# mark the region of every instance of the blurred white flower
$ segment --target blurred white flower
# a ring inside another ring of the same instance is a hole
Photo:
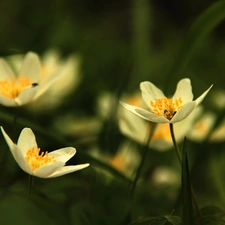
[[[58,115],[54,121],[53,128],[55,130],[64,136],[68,136],[73,138],[74,139],[78,138],[80,142],[87,142],[95,140],[99,137],[97,137],[102,127],[102,125],[101,121],[96,118],[98,117],[78,117],[71,113],[69,113],[65,115]]]
[[[123,142],[115,155],[108,158],[108,160],[109,164],[128,177],[133,178],[139,165],[141,160],[141,156],[140,154],[135,147],[130,144],[132,143],[125,142],[124,143]]]
[[[214,108],[217,110],[224,109],[225,105],[225,90],[221,89],[220,89],[216,88],[218,89],[213,89],[212,93],[210,95],[210,99]]]
[[[190,79],[185,78],[179,81],[176,91],[172,98],[167,98],[160,89],[158,89],[155,85],[150,82],[144,82],[140,83],[140,88],[142,92],[142,97],[146,104],[150,110],[143,109],[143,108],[131,105],[121,102],[121,105],[129,111],[146,120],[157,123],[174,123],[179,122],[185,119],[194,110],[196,106],[200,104],[210,90],[212,86],[203,93],[200,97],[193,101],[193,96],[191,84]]]
[[[5,139],[15,160],[21,168],[23,170],[28,174],[42,178],[51,178],[60,176],[79,170],[86,168],[89,164],[89,163],[78,165],[69,166],[65,166],[66,162],[75,155],[76,149],[72,147],[63,148],[58,150],[53,151],[49,153],[47,152],[41,152],[37,145],[35,136],[30,128],[24,128],[21,133],[18,139],[18,143],[14,144],[10,137],[6,133],[2,127],[1,128],[2,132]]]
[[[140,163],[141,158],[141,154],[139,153],[138,149],[133,146],[130,142],[123,142],[119,147],[116,153],[112,155],[111,154],[107,154],[101,151],[97,148],[94,148],[90,149],[89,154],[93,157],[113,167],[124,175],[129,178],[134,178],[137,169]],[[111,174],[105,173],[109,176]]]
[[[208,141],[211,142],[221,142],[225,141],[225,120],[224,118],[216,128],[214,128],[218,115],[222,113],[225,107],[225,91],[222,89],[218,89],[218,88],[214,90],[210,96],[211,98],[211,106],[213,107],[214,111],[209,112],[205,112],[202,116],[196,123],[193,127],[193,132],[190,133],[189,137],[194,141],[200,142],[205,140],[207,136],[208,137]]]
[[[225,141],[225,119],[223,119],[219,125],[214,129],[214,125],[216,121],[216,114],[212,112],[205,112],[194,124],[191,129],[187,136],[187,138],[195,142],[202,142],[206,140],[207,137],[208,139],[208,141],[211,142],[221,142]]]
[[[61,103],[63,99],[71,93],[76,88],[80,81],[81,76],[80,75],[80,59],[77,55],[73,54],[64,59],[61,55],[57,50],[52,49],[45,52],[41,59],[42,63],[40,69],[40,85],[42,88],[34,97],[35,102],[28,107],[36,110],[34,111],[44,112],[48,109],[53,109],[57,107]],[[19,65],[20,65],[22,60],[21,55],[17,55],[9,58],[10,62],[18,69]],[[45,91],[45,95],[41,98],[39,98],[43,93]],[[49,80],[51,84],[54,82],[50,87]]]
[[[159,187],[160,186],[172,186],[179,187],[180,185],[180,176],[179,172],[178,172],[174,169],[168,166],[158,166],[154,171],[152,175],[152,181],[155,185]]]
[[[30,52],[25,55],[18,76],[16,76],[8,64],[4,59],[0,59],[0,104],[11,107],[20,106],[26,104],[34,99],[38,92],[42,92],[42,88],[47,84],[40,85],[40,64],[39,59],[37,54]],[[47,82],[51,83],[51,79]]]
[[[219,126],[213,131],[209,138],[209,141],[212,142],[224,142],[225,140],[225,120],[223,120]]]
[[[196,120],[194,124],[193,124],[191,129],[187,135],[187,138],[191,140],[196,142],[200,142],[204,141],[207,136],[212,128],[214,124],[216,119],[215,115],[211,112],[204,112],[206,113],[202,113],[201,117],[197,120]]]
[[[102,118],[100,119],[109,119],[110,115],[112,115],[112,110],[114,110],[116,106],[117,108],[118,103],[118,99],[117,101],[116,96],[109,92],[105,92],[107,91],[103,92],[97,97],[97,99],[96,110],[98,115]]]

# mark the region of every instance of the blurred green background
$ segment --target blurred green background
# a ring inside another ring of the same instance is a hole
[[[101,160],[105,155],[110,158],[115,155],[123,142],[128,139],[119,131],[117,113],[118,103],[124,94],[130,94],[139,90],[139,82],[150,81],[170,95],[172,95],[179,80],[188,77],[192,80],[194,96],[198,96],[214,83],[214,87],[204,101],[205,111],[210,110],[217,114],[218,126],[224,118],[224,106],[215,106],[214,92],[225,88],[225,41],[225,6],[224,1],[202,0],[197,1],[137,0],[110,1],[96,0],[14,1],[0,0],[0,56],[6,58],[15,54],[23,54],[32,50],[41,56],[50,49],[56,49],[60,52],[62,60],[74,54],[79,62],[79,71],[80,81],[68,96],[63,98],[58,106],[41,112],[29,106],[14,109],[1,106],[0,111],[1,124],[7,131],[15,142],[24,126],[33,129],[39,145],[44,149],[49,151],[67,146],[74,146],[77,150],[75,157],[68,162],[74,164],[90,162],[91,166],[84,170],[58,178],[48,180],[35,178],[31,198],[26,201],[26,193],[28,189],[28,175],[21,170],[13,159],[3,138],[0,138],[2,151],[0,169],[1,187],[0,212],[4,214],[0,218],[1,224],[74,224],[123,225],[144,216],[170,215],[175,209],[174,215],[181,215],[180,184],[180,167],[173,151],[160,152],[153,150],[147,155],[139,184],[136,190],[130,218],[125,219],[129,200],[128,191],[132,179],[113,168],[109,161]],[[209,144],[206,140],[199,143],[189,141],[187,145],[190,150],[191,172],[193,184],[200,206],[213,205],[225,208],[224,175],[224,142]],[[153,179],[159,168],[172,172],[168,178],[172,183],[160,185]],[[112,97],[107,100],[107,110],[98,101],[106,92]],[[141,145],[129,140],[132,146],[142,154]],[[194,22],[210,8],[212,10],[198,23]],[[97,148],[100,156],[93,157]],[[16,124],[12,123],[16,114]]]

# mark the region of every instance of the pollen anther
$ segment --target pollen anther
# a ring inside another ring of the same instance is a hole
[[[56,161],[54,156],[49,156],[48,152],[41,152],[40,154],[40,148],[36,151],[34,147],[31,147],[26,153],[26,154],[25,158],[27,162],[28,162],[31,167],[31,168],[33,171],[39,168],[40,167],[50,163]]]
[[[5,79],[0,81],[0,94],[7,98],[14,99],[23,91],[26,87],[31,85],[29,78],[25,78],[21,76],[18,78],[15,77],[11,80],[8,78]]]
[[[181,107],[182,109],[182,102],[183,102],[181,98],[175,99],[176,100],[168,98],[164,97],[166,98],[161,98],[156,100],[155,102],[151,101],[150,102],[151,109],[150,111],[155,114],[159,116],[163,116],[169,120],[171,120],[173,117],[177,112]]]

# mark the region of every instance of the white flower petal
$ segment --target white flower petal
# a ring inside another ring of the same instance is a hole
[[[37,54],[32,52],[28,52],[25,56],[23,62],[20,72],[20,75],[24,77],[26,77],[30,79],[31,83],[38,83],[40,79],[40,72],[41,68],[39,58]]]
[[[65,167],[64,170],[65,162],[67,161],[76,153],[76,149],[71,147],[63,148],[49,153],[50,160],[52,156],[56,157],[50,161],[48,164],[47,161],[45,165],[40,164],[40,167],[33,171],[29,163],[33,162],[34,158],[30,158],[31,162],[26,161],[26,154],[29,149],[33,147],[38,155],[37,145],[35,137],[31,129],[29,128],[24,128],[21,133],[19,137],[17,145],[13,143],[2,127],[1,128],[2,132],[5,139],[14,157],[18,164],[21,168],[23,170],[29,174],[42,178],[55,177],[59,176],[79,170],[89,166],[89,164],[85,164],[73,166]],[[38,160],[40,159],[35,159],[38,166]],[[40,161],[41,164],[44,161]]]
[[[130,138],[142,143],[144,140],[145,139],[145,135],[143,135],[143,132],[146,130],[147,126],[147,122],[138,116],[129,111],[125,109],[123,109],[123,116],[120,116],[119,119],[119,126],[122,133]]]
[[[27,173],[32,175],[32,170],[29,164],[26,160],[24,156],[23,151],[19,148],[17,147],[19,146],[14,145],[11,151],[11,152],[15,154],[13,154],[15,160],[23,171]]]
[[[169,120],[162,116],[159,116],[144,109],[134,106],[132,106],[122,102],[120,102],[121,105],[128,110],[136,115],[137,115],[142,118],[149,121],[157,123],[168,123],[169,121]]]
[[[22,169],[29,174],[33,173],[32,172],[32,171],[29,165],[26,160],[25,161],[24,155],[20,148],[14,144],[7,134],[6,133],[3,128],[2,126],[1,128],[2,132],[7,144],[8,144],[10,150],[14,158],[18,164],[21,168]]]
[[[176,140],[179,141],[181,141],[181,137],[183,140],[184,136],[188,133],[188,131],[192,129],[194,124],[196,120],[202,113],[203,109],[199,106],[197,107],[195,107],[193,111],[187,118],[181,121],[174,124],[174,132],[176,136]]]
[[[32,101],[37,92],[38,92],[39,86],[31,86],[33,85],[30,86],[25,88],[19,95],[15,100],[18,104],[20,106],[26,104],[31,101]]]
[[[33,132],[30,128],[24,128],[21,132],[19,138],[18,137],[18,141],[17,145],[22,152],[22,153],[24,156],[24,158],[26,154],[29,149],[34,148],[37,152],[37,144],[35,136]]]
[[[76,149],[72,147],[65,147],[67,148],[63,148],[50,152],[49,154],[50,158],[52,156],[54,156],[56,161],[60,161],[65,163],[66,162],[75,155],[76,151]]]
[[[151,82],[145,81],[147,82],[141,82],[140,84],[140,88],[142,92],[142,97],[148,107],[150,107],[150,101],[155,101],[157,99],[165,97],[162,91],[153,84]]]
[[[58,161],[59,162],[55,161],[57,162],[53,162],[40,167],[37,169],[33,171],[33,175],[41,178],[49,178],[47,177],[56,171],[64,166],[65,164],[64,162]]]
[[[7,98],[2,95],[0,95],[0,104],[1,104],[8,107],[14,107],[19,106],[17,102],[16,103],[15,99],[13,99]]]
[[[193,100],[193,102],[189,102],[184,105],[183,106],[180,110],[177,111],[177,112],[174,116],[169,122],[170,123],[174,123],[179,122],[187,117],[188,117],[189,114],[193,111],[196,106],[196,104]]]
[[[14,76],[14,74],[12,70],[9,66],[4,59],[0,59],[0,80],[3,80],[7,78],[10,80],[12,80]]]
[[[138,115],[142,117],[142,118],[155,123],[168,123],[169,121],[168,119],[163,116],[159,116],[153,113],[149,112],[146,110],[140,108],[136,108],[135,111],[136,111],[136,115]]]
[[[83,169],[89,166],[91,164],[87,163],[86,164],[82,164],[73,166],[67,166],[60,168],[56,171],[50,175],[49,174],[48,178],[52,178],[60,176],[73,172]]]
[[[40,84],[40,88],[38,92],[35,96],[34,99],[36,99],[41,95],[56,81],[64,74],[59,71],[56,73],[54,73],[48,76],[44,79],[42,80]]]
[[[191,83],[190,79],[186,78],[181,80],[180,80],[177,85],[177,87],[175,93],[173,97],[174,100],[181,98],[182,99],[182,103],[183,105],[193,100],[193,96]]]
[[[208,93],[212,87],[214,85],[211,85],[203,94],[194,101],[196,104],[197,105],[199,105],[203,100]]]
[[[4,130],[2,126],[1,129],[1,130],[4,137],[8,146],[9,146],[9,147],[12,152],[12,149],[15,144],[13,142]],[[14,155],[14,152],[11,153]]]

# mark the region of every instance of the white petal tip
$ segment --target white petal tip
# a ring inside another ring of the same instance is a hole
[[[75,170],[80,170],[85,168],[91,165],[88,163],[84,164],[78,165],[76,167],[78,168]]]

